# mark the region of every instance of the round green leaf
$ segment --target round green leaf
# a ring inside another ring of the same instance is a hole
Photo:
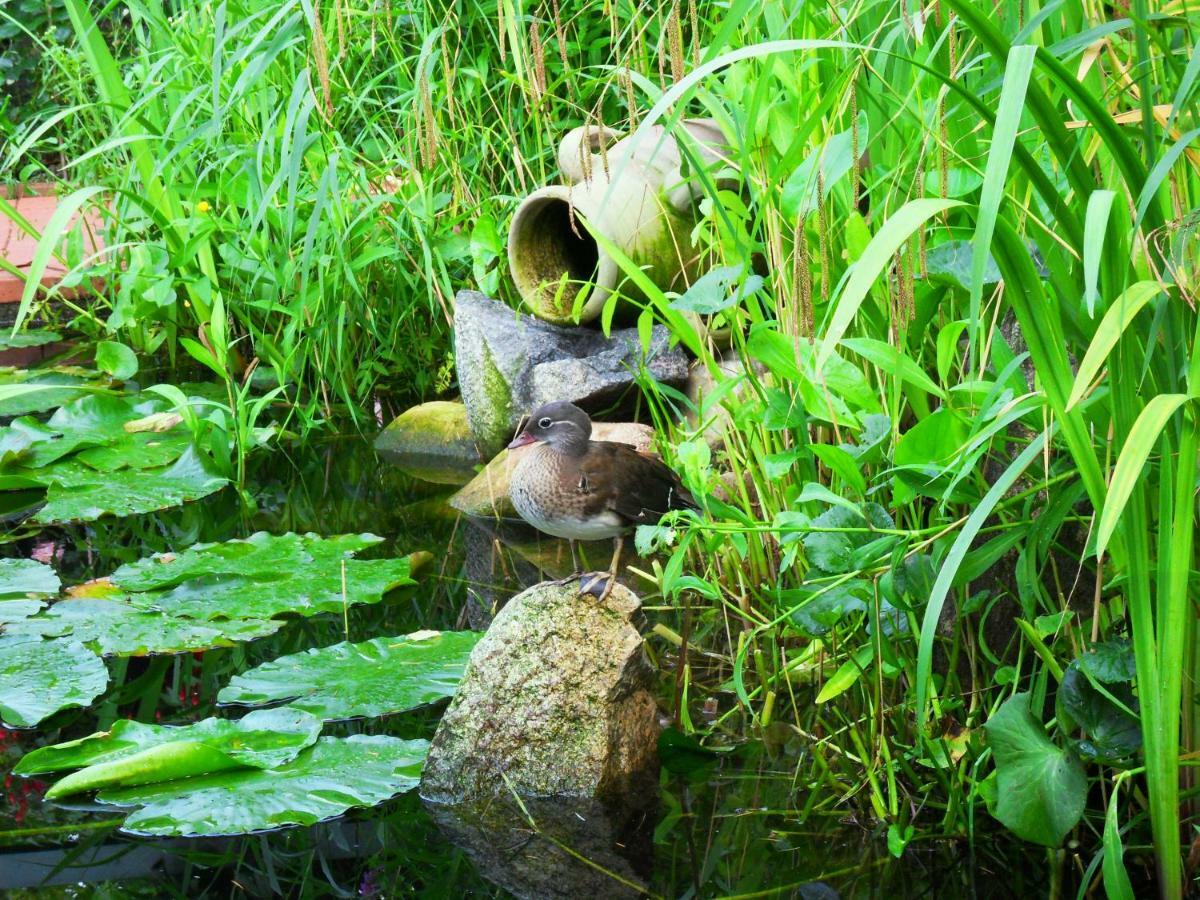
[[[373,806],[418,785],[429,742],[422,740],[403,740],[387,736],[354,735],[347,738],[324,737],[290,763],[272,770],[238,769],[173,782],[104,791],[96,799],[120,806],[141,806],[127,817],[122,829],[133,834],[190,836],[244,834],[291,825],[309,825],[341,815],[351,808]]]
[[[31,559],[11,559],[0,559],[0,600],[33,599],[55,596],[60,588],[59,577],[51,567]]]
[[[88,704],[106,689],[109,676],[104,661],[78,641],[0,643],[0,720],[12,727],[32,727],[59,710]]]
[[[126,380],[132,377],[138,370],[138,361],[136,356],[130,348],[118,342],[110,341],[102,341],[97,344],[95,361],[97,368],[111,375],[117,380]]]
[[[462,677],[469,655],[482,634],[471,632],[426,632],[354,643],[344,642],[279,658],[234,677],[218,696],[220,703],[255,705],[288,701],[290,707],[308,711],[328,721],[364,716],[380,716],[407,710],[452,696]]]

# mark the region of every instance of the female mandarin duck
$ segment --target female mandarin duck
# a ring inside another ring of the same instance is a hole
[[[657,458],[639,452],[628,444],[591,440],[592,422],[586,413],[572,403],[559,401],[536,408],[509,447],[513,448],[537,444],[518,461],[511,478],[510,493],[514,507],[524,520],[542,532],[568,540],[577,572],[574,541],[614,538],[614,553],[600,601],[607,599],[615,581],[625,535],[640,524],[655,524],[668,510],[699,509],[692,495],[682,486],[676,474]],[[599,581],[593,578],[580,592],[589,594]]]

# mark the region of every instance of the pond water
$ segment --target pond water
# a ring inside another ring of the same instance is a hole
[[[502,600],[535,572],[493,537],[460,520],[444,503],[450,487],[416,481],[379,458],[361,438],[350,438],[254,458],[250,478],[259,509],[247,514],[230,490],[166,513],[42,531],[5,545],[0,554],[51,560],[68,584],[106,574],[121,564],[200,541],[217,541],[261,531],[373,532],[387,539],[372,552],[384,556],[431,549],[436,562],[418,586],[401,590],[381,605],[354,607],[348,615],[297,620],[276,635],[238,648],[130,661],[114,672],[114,689],[93,709],[63,712],[37,731],[0,733],[0,772],[6,773],[0,805],[0,891],[6,896],[87,896],[506,897],[504,863],[535,837],[526,820],[513,820],[472,847],[454,844],[412,792],[376,808],[318,825],[232,839],[148,840],[123,836],[109,807],[44,803],[45,782],[6,774],[23,754],[42,744],[78,737],[109,726],[119,716],[178,724],[214,714],[216,694],[231,675],[279,655],[349,640],[478,624],[481,606]],[[890,858],[884,831],[831,802],[807,811],[795,781],[795,747],[774,751],[752,742],[719,760],[698,759],[663,770],[660,794],[626,837],[608,840],[659,897],[1013,897],[1046,893],[1047,859],[1035,849],[990,836],[985,843],[944,840],[913,842],[899,861]],[[551,846],[555,896],[623,896],[628,892],[589,851],[586,832],[574,828],[579,847]],[[384,733],[402,737],[431,737],[441,709],[437,707],[385,719],[326,726],[327,734]],[[0,527],[19,537],[19,517],[10,516]],[[1075,872],[1079,860],[1063,859],[1057,869]]]

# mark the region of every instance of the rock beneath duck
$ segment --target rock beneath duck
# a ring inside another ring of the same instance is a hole
[[[475,467],[481,460],[467,417],[466,407],[462,402],[435,401],[421,404],[407,410],[386,426],[374,442],[375,449],[390,462],[421,480],[445,484],[463,484],[471,479]]]
[[[509,450],[503,450],[471,480],[449,499],[450,505],[464,514],[477,518],[518,518],[509,495],[511,474],[522,454],[531,451],[532,445]],[[592,439],[630,444],[640,451],[654,453],[654,430],[649,426],[639,423],[615,423],[593,422]]]
[[[498,452],[512,436],[523,414],[547,401],[568,400],[590,411],[613,404],[635,387],[634,374],[644,364],[652,379],[680,388],[688,377],[687,358],[681,348],[669,346],[669,332],[660,325],[653,329],[649,351],[643,354],[637,328],[614,330],[609,337],[591,328],[557,326],[518,312],[477,292],[460,290],[455,301],[455,352],[459,383],[470,424],[480,449],[488,455]]]
[[[643,640],[633,622],[640,610],[640,598],[618,584],[603,605],[578,596],[579,582],[574,580],[561,585],[549,582],[535,585],[507,603],[473,651],[458,689],[435,733],[422,777],[420,794],[428,801],[445,804],[471,803],[509,796],[591,798],[607,801],[653,792],[657,781],[658,714],[652,691],[654,673],[645,656]]]

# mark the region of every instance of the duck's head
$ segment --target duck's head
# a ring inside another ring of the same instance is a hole
[[[590,418],[584,411],[570,402],[560,401],[541,405],[530,414],[512,442],[508,445],[510,449],[521,447],[537,442],[543,442],[560,452],[570,455],[581,455],[586,452],[592,429]]]

